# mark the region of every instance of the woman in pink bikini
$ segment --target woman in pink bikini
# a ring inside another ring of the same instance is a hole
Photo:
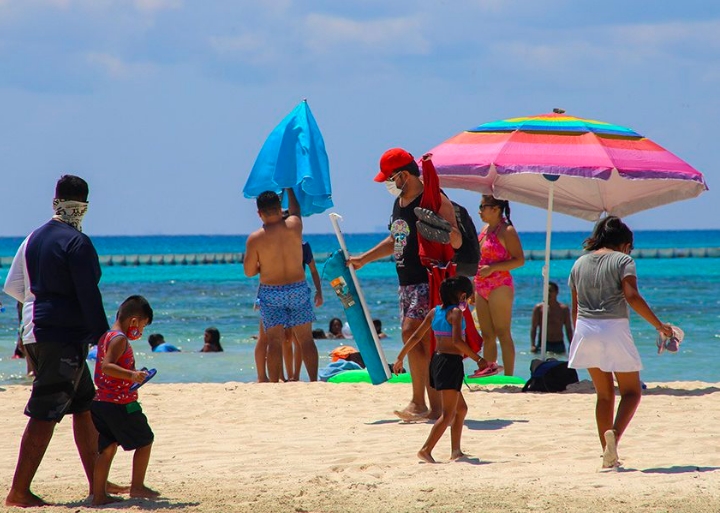
[[[481,375],[491,375],[500,371],[497,362],[497,339],[502,350],[502,359],[505,375],[514,375],[515,348],[511,333],[512,305],[514,297],[513,281],[509,271],[524,265],[524,254],[519,237],[510,220],[510,209],[508,201],[499,200],[489,195],[483,195],[479,209],[481,220],[487,224],[479,234],[480,250],[481,255],[475,280],[475,306],[484,342],[484,358],[488,362],[488,366]]]

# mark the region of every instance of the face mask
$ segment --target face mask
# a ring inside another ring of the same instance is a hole
[[[131,326],[128,330],[127,334],[126,335],[128,339],[132,341],[137,340],[142,336],[142,332],[140,330],[137,326]]]
[[[467,301],[461,301],[458,305],[458,307],[460,310],[464,312],[467,308],[468,306]]]
[[[392,196],[397,197],[402,193],[402,189],[401,189],[396,186],[394,181],[386,181],[385,184],[388,191]]]
[[[88,209],[88,203],[79,201],[59,199],[53,199],[53,209],[55,213],[53,219],[61,221],[74,227],[79,231],[82,231],[82,221]]]

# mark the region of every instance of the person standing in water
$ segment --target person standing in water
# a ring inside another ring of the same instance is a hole
[[[565,304],[558,301],[559,288],[556,282],[549,282],[548,289],[548,307],[546,351],[558,354],[566,354],[566,349],[563,334],[563,328],[567,337],[569,343],[572,341],[573,331],[570,312],[570,308]],[[531,338],[531,353],[537,353],[541,348],[541,332],[543,308],[543,303],[539,303],[533,308],[530,334]]]

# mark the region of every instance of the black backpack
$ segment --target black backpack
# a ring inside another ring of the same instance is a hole
[[[531,376],[524,386],[522,392],[534,391],[535,392],[560,392],[566,390],[568,385],[579,381],[576,370],[568,367],[568,361],[561,361],[551,358],[545,361],[538,359],[533,359],[530,366]]]
[[[477,231],[474,223],[468,211],[462,206],[451,200],[451,202],[455,210],[457,224],[462,236],[462,244],[459,248],[455,250],[455,255],[453,259],[457,266],[456,270],[457,274],[472,277],[476,276],[480,255],[480,251]]]

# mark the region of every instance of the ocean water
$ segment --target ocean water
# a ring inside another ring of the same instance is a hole
[[[258,284],[257,278],[245,278],[241,264],[219,264],[215,265],[113,266],[104,267],[101,288],[108,317],[112,318],[120,302],[131,293],[147,296],[155,311],[155,322],[146,329],[144,339],[133,343],[138,365],[158,368],[156,382],[172,383],[252,381],[256,378],[253,353],[259,318],[252,306]],[[637,259],[640,290],[661,319],[679,326],[686,332],[679,353],[657,355],[654,329],[633,312],[631,319],[633,334],[644,363],[642,380],[655,382],[682,380],[720,381],[720,259],[716,258]],[[243,252],[246,236],[160,236],[114,237],[92,236],[99,254],[158,254]],[[393,263],[384,261],[366,265],[358,273],[373,317],[381,319],[388,338],[382,341],[388,360],[392,361],[401,348],[397,300],[397,281]],[[513,272],[516,286],[513,320],[513,334],[517,349],[516,375],[528,378],[530,361],[537,356],[529,353],[530,318],[533,306],[542,299],[542,261],[527,261],[525,266]],[[0,293],[6,311],[0,314],[0,384],[27,383],[24,361],[11,359],[17,328],[14,300]],[[637,231],[635,247],[642,248],[720,247],[720,230],[698,231]],[[314,327],[326,329],[332,317],[342,317],[342,308],[328,284],[323,281],[325,304],[316,310],[317,320]],[[560,300],[568,303],[570,299],[566,283],[573,260],[552,260],[549,277],[560,284]],[[559,232],[553,234],[552,249],[579,249],[588,233]],[[222,334],[223,353],[200,353],[205,327],[216,326]],[[384,237],[383,233],[345,235],[352,254],[368,249]],[[155,332],[162,333],[167,341],[183,348],[181,353],[151,353],[145,338]],[[316,253],[328,253],[338,248],[334,234],[306,235]],[[520,233],[524,249],[544,249],[545,233]],[[0,257],[12,256],[23,238],[0,238]],[[321,367],[329,362],[328,354],[338,341],[317,340]],[[0,269],[0,280],[4,281],[8,268]],[[588,377],[582,370],[581,379]]]

